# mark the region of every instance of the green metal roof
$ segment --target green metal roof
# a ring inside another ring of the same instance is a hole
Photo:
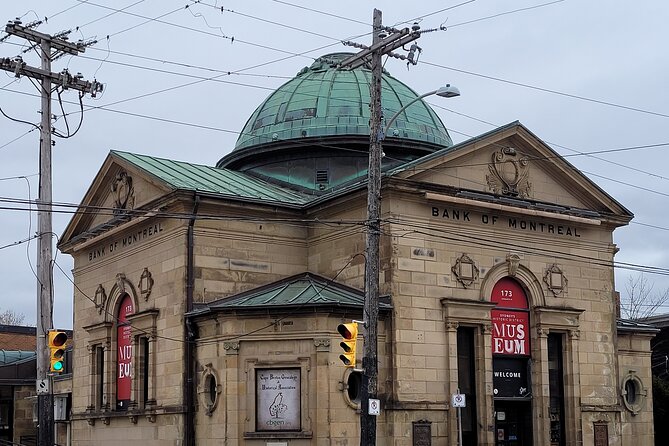
[[[369,135],[370,102],[369,87],[372,72],[365,66],[351,70],[336,69],[337,64],[350,55],[349,53],[336,53],[323,56],[299,72],[296,77],[287,82],[270,95],[253,113],[242,130],[235,146],[235,150],[262,145],[272,142],[314,137],[353,135]],[[422,100],[410,106],[399,116],[388,136],[430,143],[445,147],[452,145],[452,140],[437,114]],[[385,72],[382,78],[382,105],[384,116],[388,119],[409,102],[419,95],[410,88]]]
[[[209,310],[236,309],[247,309],[316,306],[362,308],[364,300],[364,295],[361,291],[332,281],[326,278],[310,273],[306,273],[290,277],[277,282],[207,304]],[[379,308],[386,309],[391,308],[390,304],[381,302]]]
[[[15,363],[19,361],[28,359],[32,359],[36,357],[36,351],[8,350],[0,349],[0,365],[5,365]]]
[[[233,170],[189,163],[150,156],[118,151],[111,151],[111,155],[122,159],[145,171],[177,190],[189,190],[226,196],[247,200],[258,200],[300,205],[308,202],[310,197],[306,195]]]

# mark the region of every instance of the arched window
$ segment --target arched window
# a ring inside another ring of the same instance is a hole
[[[116,385],[116,410],[122,411],[127,410],[131,400],[132,381],[133,369],[133,353],[132,328],[128,320],[128,316],[134,313],[134,308],[132,298],[126,293],[121,298],[117,316],[117,332]]]

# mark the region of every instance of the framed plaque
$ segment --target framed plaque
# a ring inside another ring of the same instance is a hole
[[[608,423],[604,422],[594,422],[594,446],[609,446],[608,427]]]
[[[420,420],[412,423],[413,425],[413,446],[431,446],[431,422],[427,420]]]
[[[299,368],[287,368],[285,369],[256,369],[256,431],[301,431],[301,372]]]

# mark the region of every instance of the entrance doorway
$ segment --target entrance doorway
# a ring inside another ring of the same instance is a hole
[[[495,446],[532,446],[532,432],[531,401],[517,401],[495,400]]]

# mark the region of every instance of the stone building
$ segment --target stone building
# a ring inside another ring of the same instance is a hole
[[[59,249],[74,257],[74,349],[72,436],[74,444],[208,445],[359,445],[359,371],[341,364],[337,324],[362,319],[369,120],[368,68],[342,71],[333,67],[343,54],[332,54],[318,60],[269,96],[251,115],[233,150],[213,167],[119,151],[110,152],[61,239]],[[465,394],[466,406],[462,411],[463,445],[653,445],[649,342],[654,332],[638,326],[619,324],[616,315],[613,230],[629,222],[634,215],[517,121],[454,146],[441,120],[425,102],[419,101],[405,109],[386,134],[383,161],[379,356],[381,413],[378,419],[378,445],[457,445],[457,411],[451,406],[452,394]],[[386,118],[418,96],[414,91],[385,72],[382,99]]]

